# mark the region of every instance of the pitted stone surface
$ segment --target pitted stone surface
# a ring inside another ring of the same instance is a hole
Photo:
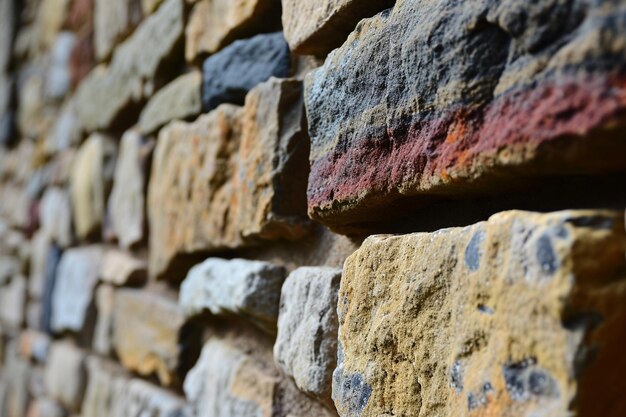
[[[149,164],[155,144],[154,140],[144,138],[136,130],[129,130],[122,136],[119,155],[115,168],[113,186],[108,204],[108,211],[110,219],[110,229],[109,233],[116,237],[121,247],[128,249],[144,241],[146,230],[146,210],[145,203],[146,199]]]
[[[281,80],[273,78],[252,89],[246,97],[243,118],[243,131],[240,149],[239,166],[235,179],[235,187],[239,195],[238,223],[243,238],[253,238],[272,239],[283,238],[293,240],[303,237],[310,230],[310,224],[306,215],[306,191],[309,144],[306,128],[301,82],[294,80]]]
[[[370,237],[345,263],[338,305],[340,324],[338,366],[334,373],[333,398],[341,417],[390,415],[408,417],[443,415],[553,416],[574,413],[581,416],[619,416],[626,406],[621,393],[624,387],[621,377],[626,369],[626,361],[618,352],[625,339],[626,311],[623,307],[626,296],[626,236],[623,213],[603,211],[568,211],[545,214],[512,211],[496,214],[487,221],[463,228],[444,229],[433,233]]]
[[[546,1],[521,3],[513,1],[429,1],[397,0],[393,9],[361,22],[343,46],[330,54],[323,67],[309,74],[305,93],[312,147],[308,195],[309,215],[342,232],[362,231],[375,221],[388,221],[388,208],[407,209],[426,202],[434,195],[455,195],[495,191],[511,185],[511,180],[566,173],[604,173],[625,170],[622,114],[626,105],[624,90],[626,45],[621,37],[626,27],[623,5],[617,1]]]
[[[177,372],[180,365],[182,349],[179,333],[185,322],[183,314],[176,303],[164,297],[144,291],[132,289],[120,289],[116,292],[113,323],[113,345],[119,359],[126,368],[145,376],[156,374],[163,386],[171,386],[178,382]]]
[[[286,38],[292,51],[299,54],[322,56],[341,45],[355,28],[361,19],[371,16],[394,5],[394,0],[282,0],[282,21]]]
[[[76,233],[79,238],[85,239],[95,234],[100,235],[101,229],[105,214],[107,197],[111,189],[115,167],[117,149],[115,141],[110,137],[99,134],[92,134],[81,147],[74,161],[72,168],[70,183],[70,188],[72,204],[72,211]]]
[[[293,378],[299,389],[326,402],[331,403],[331,391],[332,373],[336,366],[338,321],[336,312],[339,287],[341,280],[341,270],[327,267],[302,267],[293,271],[287,278],[282,288],[277,338],[274,347],[274,358],[279,368],[286,374]]]
[[[204,56],[214,53],[234,40],[240,38],[245,38],[261,31],[280,30],[280,0],[201,0],[196,2],[190,14],[189,21],[185,31],[186,35],[185,49],[186,61],[193,62]]]
[[[286,275],[285,269],[267,262],[240,259],[228,260],[216,258],[211,258],[192,268],[181,285],[180,304],[186,315],[190,316],[198,314],[205,310],[217,315],[226,314],[236,314],[245,317],[264,329],[275,329],[280,297],[281,287]]]
[[[215,250],[233,249],[243,245],[236,223],[232,218],[232,207],[238,207],[231,179],[236,169],[238,160],[237,156],[241,135],[241,107],[223,105],[211,113],[200,116],[194,123],[173,122],[160,131],[153,160],[148,199],[148,210],[150,226],[150,276],[165,277],[172,271],[172,280],[183,280],[185,271],[177,273],[176,263],[196,252]]]
[[[164,125],[174,120],[185,120],[198,115],[202,111],[201,94],[202,74],[198,71],[192,71],[190,73],[180,76],[159,90],[148,102],[142,111],[139,120],[139,131],[146,136],[155,132]]]
[[[291,63],[289,48],[281,32],[269,34],[261,34],[248,39],[236,41],[219,52],[206,59],[203,64],[203,85],[202,98],[204,111],[209,111],[224,103],[243,104],[247,93],[258,84],[267,80],[271,77],[288,77]]]
[[[52,308],[51,325],[53,330],[58,333],[65,331],[80,332],[94,325],[90,321],[89,309],[93,301],[94,291],[99,278],[102,256],[102,249],[98,246],[89,246],[79,248],[69,249],[64,252],[57,269],[52,296]]]

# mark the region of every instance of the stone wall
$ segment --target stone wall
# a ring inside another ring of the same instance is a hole
[[[0,417],[626,417],[626,227],[626,2],[619,0],[97,0],[0,0]]]

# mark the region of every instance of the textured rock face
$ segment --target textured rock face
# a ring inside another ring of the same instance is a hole
[[[184,7],[183,0],[166,0],[163,5],[152,15],[145,19],[132,35],[115,50],[111,63],[108,67],[101,66],[93,70],[80,86],[75,97],[79,119],[87,131],[108,128],[112,125],[123,123],[126,113],[153,93],[159,86],[158,79],[168,68],[168,63],[182,52],[182,44],[184,25]]]
[[[68,92],[71,85],[70,62],[71,53],[76,43],[76,36],[70,32],[62,32],[57,36],[50,55],[50,63],[47,71],[45,83],[45,93],[47,97],[54,99],[60,99]]]
[[[258,84],[267,80],[271,77],[285,77],[289,75],[291,60],[288,46],[282,34],[278,33],[258,35],[248,39],[236,41],[218,53],[206,59],[203,65],[203,85],[202,98],[204,111],[209,111],[224,103],[243,104],[248,91]]]
[[[82,239],[86,239],[91,235],[100,232],[106,209],[106,199],[111,188],[115,168],[116,152],[116,144],[112,138],[99,134],[92,134],[81,147],[73,164],[70,181],[70,186],[74,223],[77,236]]]
[[[626,363],[619,351],[625,340],[626,263],[624,257],[626,246],[623,213],[590,211],[548,213],[504,212],[474,226],[401,236],[376,236],[368,238],[360,249],[346,261],[339,299],[340,343],[339,364],[334,374],[333,397],[341,416],[415,416],[448,415],[549,416],[574,414],[582,416],[619,416],[625,411],[622,377]]]
[[[235,186],[240,196],[238,200],[240,207],[238,218],[239,227],[243,237],[250,238],[274,239],[278,238],[299,239],[307,233],[309,224],[306,215],[306,189],[307,175],[306,170],[309,147],[302,97],[302,84],[295,80],[272,79],[254,88],[246,97],[243,119],[243,134],[240,149],[240,162],[235,181]]]
[[[338,324],[336,308],[339,288],[341,280],[341,270],[319,267],[301,267],[291,273],[282,287],[278,325],[278,333],[274,349],[274,357],[279,368],[286,374],[293,378],[299,389],[326,402],[331,404],[331,391],[332,373],[335,368],[337,353],[337,332]]]
[[[334,415],[324,408],[306,399],[276,373],[262,358],[254,357],[237,346],[236,342],[212,339],[205,344],[200,357],[194,368],[188,373],[184,386],[185,394],[190,404],[190,417],[210,416],[231,417],[270,417],[276,415],[329,417]]]
[[[226,260],[215,258],[211,258],[192,268],[181,285],[180,304],[186,315],[191,316],[207,310],[216,315],[227,314],[237,314],[247,318],[262,328],[271,330],[275,328],[278,311],[281,287],[286,275],[284,268],[260,261],[250,261],[242,259]]]
[[[214,53],[235,39],[249,37],[260,30],[264,31],[280,29],[280,0],[199,0],[195,5],[190,15],[188,24],[185,31],[186,36],[185,53],[187,61],[193,62],[204,56]]]
[[[86,374],[85,365],[86,355],[80,350],[68,342],[60,342],[52,345],[50,349],[49,356],[45,372],[45,383],[48,394],[56,401],[72,412],[79,412],[84,395],[86,380]]]
[[[371,16],[394,5],[394,0],[307,0],[303,1],[295,0],[282,0],[282,21],[286,39],[292,51],[299,54],[321,56],[340,46],[347,38],[361,19]]]
[[[178,119],[184,120],[197,115],[201,112],[202,108],[201,99],[201,90],[202,76],[199,71],[193,71],[179,77],[158,91],[150,100],[142,111],[139,121],[139,129],[142,134],[147,135],[151,134],[167,123],[173,120]]]
[[[72,212],[70,198],[67,191],[58,187],[48,187],[41,200],[39,207],[41,228],[56,244],[62,247],[67,247],[73,242],[72,225]]]
[[[307,78],[306,102],[312,146],[308,199],[310,216],[336,228],[386,219],[386,208],[419,202],[419,196],[494,191],[509,178],[564,173],[624,171],[624,142],[618,139],[623,130],[625,56],[623,7],[620,2],[550,1],[528,3],[488,1],[442,1],[421,2],[399,0],[393,9],[361,23],[350,39]]]
[[[19,329],[24,321],[27,290],[27,281],[23,276],[19,275],[13,277],[8,283],[0,287],[0,323],[6,327]]]
[[[124,133],[121,141],[119,157],[116,163],[113,186],[108,205],[108,211],[110,218],[110,233],[117,238],[121,247],[130,248],[142,242],[145,236],[146,212],[145,202],[146,198],[149,165],[154,147],[154,141],[143,137],[133,129]]]
[[[95,302],[97,315],[93,339],[93,349],[98,353],[107,357],[112,351],[113,339],[112,335],[113,331],[113,321],[115,302],[115,289],[112,285],[103,284],[96,289],[95,296]]]
[[[95,5],[94,34],[94,41],[96,56],[101,61],[111,54],[114,46],[128,33],[135,27],[141,18],[141,7],[138,0],[94,0]]]
[[[94,297],[94,290],[98,281],[101,265],[102,249],[97,246],[70,249],[64,252],[57,269],[52,296],[52,312],[51,323],[52,329],[56,332],[68,331],[77,332],[89,327],[89,309]]]
[[[129,369],[143,375],[156,374],[163,386],[170,386],[178,381],[177,371],[179,370],[182,347],[179,343],[179,333],[184,323],[184,317],[176,303],[159,296],[138,290],[121,289],[116,292],[113,325],[113,341],[115,350],[122,364]]]
[[[150,275],[160,277],[176,270],[175,261],[199,251],[234,248],[243,244],[235,224],[231,219],[230,206],[237,206],[231,180],[236,169],[237,155],[241,134],[241,108],[225,105],[208,114],[200,116],[194,123],[173,122],[160,132],[155,152],[149,189],[150,253]],[[176,276],[179,281],[184,277]]]

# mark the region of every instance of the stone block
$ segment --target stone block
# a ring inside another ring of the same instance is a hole
[[[113,322],[115,302],[115,290],[113,286],[105,284],[101,284],[96,290],[95,301],[97,315],[93,340],[93,349],[98,353],[104,356],[108,356],[112,353],[113,339]]]
[[[279,0],[242,0],[234,2],[229,0],[197,0],[190,14],[189,21],[185,30],[186,37],[185,48],[185,54],[187,61],[194,62],[206,55],[215,53],[228,44],[237,39],[251,36],[256,33],[276,30],[280,30],[280,17],[281,13]]]
[[[31,329],[27,329],[20,334],[19,341],[19,351],[21,356],[26,360],[31,360],[41,364],[43,364],[47,361],[50,344],[50,339],[48,335]]]
[[[281,32],[269,34],[261,34],[248,39],[236,41],[219,52],[206,59],[203,64],[203,88],[202,92],[203,108],[205,112],[213,109],[223,103],[243,104],[247,93],[258,84],[267,80],[271,77],[287,77],[290,71],[291,61],[289,48]]]
[[[115,167],[117,147],[113,139],[107,136],[99,134],[92,134],[80,148],[73,163],[70,181],[70,190],[74,223],[77,236],[81,239],[86,239],[94,235],[100,235],[105,213],[107,197],[111,189]]]
[[[340,327],[338,364],[333,377],[333,398],[341,416],[420,416],[443,415],[553,416],[574,414],[578,416],[621,416],[626,407],[623,395],[626,360],[619,352],[626,339],[626,259],[626,236],[623,213],[603,211],[567,211],[544,214],[512,211],[496,214],[487,221],[466,227],[445,229],[435,232],[394,236],[382,235],[370,237],[345,263],[338,305]]]
[[[626,26],[619,3],[554,2],[474,1],[464,2],[399,0],[393,9],[361,22],[345,44],[330,55],[322,67],[308,74],[305,96],[312,147],[308,194],[309,216],[343,232],[364,232],[375,222],[388,221],[388,209],[409,210],[432,200],[433,196],[463,196],[510,189],[513,183],[558,174],[596,174],[625,171],[626,161],[623,113],[626,103],[624,91],[625,45],[621,39]]]
[[[300,267],[292,272],[287,278],[282,288],[277,338],[274,347],[274,357],[277,365],[284,373],[292,378],[300,390],[332,405],[331,394],[332,374],[336,366],[338,325],[337,310],[338,293],[341,280],[341,270],[327,267]]]
[[[263,329],[271,331],[275,330],[279,304],[281,287],[286,275],[285,269],[267,262],[239,259],[227,260],[216,258],[210,258],[202,263],[193,267],[181,285],[180,298],[180,305],[186,315],[191,316],[199,314],[206,310],[216,315],[230,314],[241,315]]]
[[[53,100],[60,99],[70,90],[71,84],[71,76],[70,61],[71,55],[76,43],[76,36],[72,33],[67,31],[59,33],[55,40],[51,50],[46,74],[44,92],[46,97]]]
[[[148,102],[140,114],[138,127],[140,132],[145,135],[153,134],[161,127],[173,120],[185,120],[196,116],[202,112],[201,92],[202,76],[199,71],[194,71],[180,76],[159,90]]]
[[[81,406],[87,381],[85,364],[86,358],[86,354],[69,342],[65,341],[52,343],[50,350],[45,372],[45,380],[47,391],[49,396],[71,412],[80,413]]]
[[[121,247],[128,249],[144,241],[146,230],[146,210],[145,203],[147,190],[148,172],[154,146],[154,141],[143,137],[134,130],[129,130],[122,136],[119,155],[115,170],[113,187],[108,205],[108,210],[110,221],[110,234],[116,237]]]
[[[95,0],[94,41],[96,56],[99,60],[104,60],[111,54],[115,46],[127,35],[135,28],[141,19],[142,15],[141,7],[138,1],[130,0]]]
[[[26,301],[27,293],[27,281],[25,277],[21,275],[17,275],[12,277],[10,281],[4,285],[0,287],[0,323],[5,326],[12,329],[19,329],[23,324],[25,320]]]
[[[59,187],[48,187],[42,196],[39,207],[40,221],[42,231],[48,235],[54,243],[61,247],[68,247],[73,241],[72,214],[72,208],[69,194],[66,189]]]
[[[137,258],[126,252],[110,248],[105,251],[101,265],[100,278],[102,281],[115,286],[134,286],[144,284],[147,278],[147,262],[141,259]]]

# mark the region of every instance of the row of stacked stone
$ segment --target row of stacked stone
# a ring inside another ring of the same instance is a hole
[[[623,416],[626,361],[620,353],[626,337],[626,235],[623,212],[626,165],[625,139],[626,10],[620,0],[521,3],[509,1],[229,0],[1,0],[0,169],[0,417],[70,416],[311,417],[496,415],[501,416]],[[535,213],[510,210],[469,226],[461,200],[492,202],[512,190],[537,193],[550,181],[561,195],[552,206],[570,210],[579,184],[592,184],[597,209]],[[366,237],[380,231],[421,232]],[[424,233],[450,224],[466,226]]]

